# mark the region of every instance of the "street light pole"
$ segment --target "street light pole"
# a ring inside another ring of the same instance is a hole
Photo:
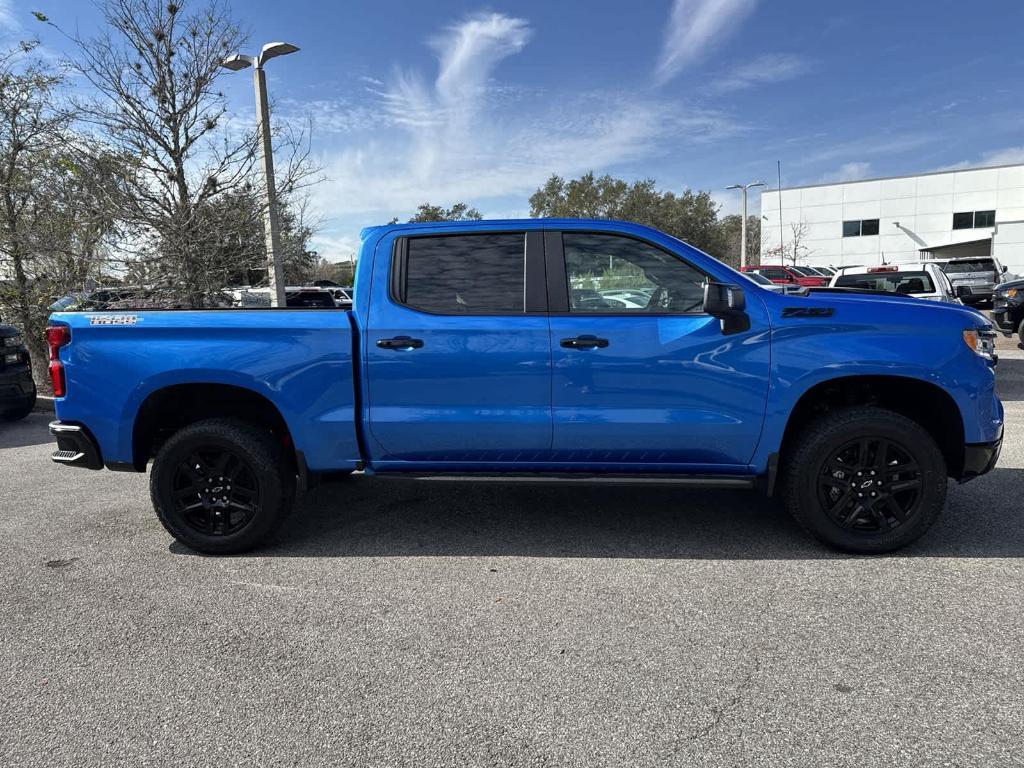
[[[299,50],[296,46],[282,42],[264,44],[259,56],[253,57],[236,53],[224,59],[221,66],[236,71],[253,66],[254,86],[260,149],[264,177],[265,245],[267,253],[267,267],[272,308],[287,306],[283,268],[279,259],[280,251],[280,241],[276,190],[275,185],[268,99],[265,74],[263,66],[269,59]]]
[[[740,264],[741,269],[747,265],[747,221],[748,217],[747,198],[747,192],[752,187],[761,186],[765,186],[765,182],[761,181],[756,181],[743,185],[737,184],[729,185],[726,189],[741,189],[742,205],[741,235]]]

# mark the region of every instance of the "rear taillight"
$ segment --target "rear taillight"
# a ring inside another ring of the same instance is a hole
[[[66,393],[65,371],[59,356],[59,349],[71,342],[70,326],[63,325],[51,325],[46,328],[45,335],[49,352],[49,371],[54,397],[64,397]]]

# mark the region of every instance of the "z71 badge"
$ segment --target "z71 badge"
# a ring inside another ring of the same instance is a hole
[[[90,325],[116,326],[129,325],[135,325],[138,321],[137,315],[95,315],[90,317]]]

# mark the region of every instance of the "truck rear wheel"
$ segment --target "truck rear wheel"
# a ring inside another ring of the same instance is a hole
[[[155,510],[162,524],[174,538],[192,549],[209,554],[228,554],[246,551],[261,543],[286,516],[294,496],[294,476],[287,466],[281,447],[271,434],[244,422],[230,419],[210,419],[195,423],[175,433],[161,448],[154,461],[150,481],[151,496]]]
[[[913,542],[931,527],[945,504],[947,478],[944,457],[930,434],[916,423],[892,411],[874,407],[857,407],[834,411],[809,424],[798,437],[790,455],[785,458],[785,490],[787,507],[796,520],[818,539],[843,551],[866,554],[890,552]]]

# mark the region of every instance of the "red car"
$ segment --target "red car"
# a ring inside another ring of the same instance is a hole
[[[804,287],[822,287],[827,285],[828,278],[813,273],[809,270],[800,266],[768,265],[748,266],[742,268],[742,272],[757,272],[774,283],[782,285],[796,285]]]

